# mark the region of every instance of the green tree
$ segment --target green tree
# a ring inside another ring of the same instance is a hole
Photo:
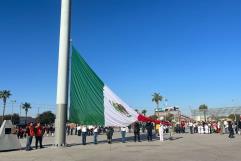
[[[206,113],[208,109],[208,106],[205,104],[203,104],[199,106],[199,111],[202,111],[204,115],[204,119],[206,122]]]
[[[27,115],[30,108],[31,110],[31,104],[26,102],[22,104],[22,107],[25,111],[25,124],[27,124]]]
[[[11,96],[11,92],[8,90],[2,90],[4,91],[0,91],[0,99],[4,100],[3,101],[3,108],[2,119],[2,123],[4,120],[4,118],[6,106],[7,99]]]
[[[158,111],[159,109],[159,104],[162,100],[163,98],[164,97],[159,94],[161,93],[154,93],[152,96],[152,102],[155,102],[157,106]]]
[[[143,109],[141,113],[145,116],[147,112],[147,110]]]
[[[239,121],[240,119],[240,115],[238,114],[231,114],[227,117],[230,119],[234,121]]]
[[[36,118],[36,121],[40,122],[42,124],[50,124],[54,123],[55,119],[55,114],[54,114],[50,111],[46,111],[42,113]]]
[[[170,113],[169,113],[165,116],[165,120],[171,122],[173,121],[174,117],[174,115]]]
[[[134,110],[138,113],[139,113],[139,110],[137,109]]]

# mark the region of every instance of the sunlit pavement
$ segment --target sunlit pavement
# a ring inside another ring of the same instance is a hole
[[[241,147],[241,136],[236,135],[234,139],[229,139],[228,135],[210,134],[202,134],[204,135],[196,134],[191,135],[189,134],[175,134],[172,140],[166,140],[169,138],[169,134],[165,134],[165,142],[160,142],[158,137],[151,142],[146,141],[144,134],[142,137],[142,142],[133,142],[133,134],[128,134],[128,140],[125,144],[120,142],[120,133],[114,133],[114,140],[112,144],[107,144],[105,135],[100,135],[99,137],[100,143],[96,145],[93,144],[93,136],[87,137],[87,145],[81,145],[81,136],[68,136],[67,141],[68,145],[64,148],[57,148],[51,145],[55,142],[53,137],[45,137],[44,140],[45,148],[36,150],[28,151],[23,150],[6,152],[0,152],[0,161],[97,161],[167,161],[236,161],[240,161]],[[25,146],[25,140],[21,140],[22,145]],[[35,141],[34,139],[33,139],[33,146]]]

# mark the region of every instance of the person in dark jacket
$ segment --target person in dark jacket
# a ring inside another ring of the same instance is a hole
[[[114,129],[113,128],[109,126],[109,127],[106,128],[106,132],[108,144],[111,144],[112,142],[112,138],[114,131]]]
[[[37,150],[38,146],[38,142],[40,144],[40,148],[43,148],[42,143],[43,136],[44,134],[44,130],[40,123],[37,123],[37,126],[35,128],[35,147]]]
[[[149,121],[146,125],[147,133],[147,139],[148,141],[152,141],[152,136],[153,124],[150,122]]]
[[[233,125],[231,121],[228,122],[229,138],[234,138],[234,132]]]
[[[138,138],[138,142],[140,142],[140,124],[137,122],[135,122],[134,125],[134,139],[135,143]]]
[[[241,135],[241,121],[238,121],[238,134]]]

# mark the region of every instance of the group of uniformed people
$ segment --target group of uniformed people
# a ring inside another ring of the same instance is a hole
[[[134,139],[135,143],[136,141],[141,142],[140,131],[140,129],[144,126],[139,123],[140,122],[135,122],[133,125]],[[148,141],[152,141],[153,137],[153,133],[152,132],[154,128],[153,123],[149,122],[148,121],[145,125],[145,128],[147,132],[146,135],[146,137]],[[110,126],[107,127],[103,129],[105,130],[102,130],[106,133],[108,145],[112,143],[112,139],[114,131],[114,128]],[[80,131],[81,129],[82,143],[84,145],[86,145],[87,129],[88,129],[86,125],[82,125]],[[126,142],[126,134],[130,129],[127,127],[122,127],[120,128],[121,138],[121,142],[124,143]],[[93,131],[93,136],[94,136],[93,140],[94,144],[96,144],[98,143],[97,138],[99,134],[99,128],[98,126],[94,126]],[[159,133],[160,139],[162,142],[163,140],[163,131],[164,133],[163,127],[164,126],[160,125],[158,133]]]

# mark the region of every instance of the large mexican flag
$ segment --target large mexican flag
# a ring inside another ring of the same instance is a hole
[[[71,122],[77,123],[85,125],[92,125],[115,126],[127,126],[141,118],[135,110],[131,108],[123,101],[107,86],[104,83],[95,73],[80,55],[76,49],[72,48],[71,71],[71,76],[70,99],[70,109],[69,118]]]

